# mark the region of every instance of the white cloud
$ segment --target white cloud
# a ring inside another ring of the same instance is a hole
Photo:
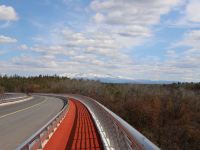
[[[5,51],[0,50],[0,55],[2,55],[6,53]]]
[[[13,7],[4,5],[0,5],[0,20],[11,21],[19,20],[17,19],[19,18],[14,8]]]
[[[199,43],[200,39],[200,30],[192,30],[190,31],[185,33],[183,37],[183,39],[178,42],[174,44],[173,43],[173,47],[178,47],[182,46],[182,47],[184,46],[189,47],[194,50],[194,49],[200,51],[200,41]]]
[[[200,6],[200,1],[198,0],[191,0],[187,3],[189,4],[186,6],[186,16],[187,20],[192,22],[196,22],[200,23],[200,12],[199,14]]]
[[[179,7],[178,14],[179,16],[180,14],[180,17],[175,19],[169,20],[166,21],[166,24],[172,26],[172,27],[176,27],[181,28],[179,27],[186,28],[199,28],[200,20],[200,15],[199,11],[200,7],[200,1],[198,0],[181,0],[183,1],[181,7]]]
[[[21,50],[28,50],[29,47],[25,44],[23,44],[19,46],[18,49]]]
[[[12,63],[15,65],[30,68],[28,67],[33,67],[33,68],[37,67],[41,69],[42,68],[52,68],[57,67],[57,63],[51,58],[43,56],[35,57],[34,57],[27,55],[23,55],[21,56],[15,57],[12,59]]]
[[[129,0],[93,0],[90,6],[90,11],[95,13],[87,25],[77,31],[63,25],[65,27],[48,28],[50,33],[42,36],[38,36],[37,45],[33,45],[29,47],[26,45],[21,45],[20,48],[29,51],[35,52],[37,56],[21,56],[14,59],[10,62],[19,67],[22,66],[25,70],[30,67],[32,71],[38,71],[62,73],[68,72],[75,73],[79,72],[90,73],[110,74],[124,77],[145,79],[149,78],[155,80],[188,80],[194,77],[194,79],[198,79],[196,76],[195,71],[200,74],[196,66],[200,68],[198,59],[199,55],[189,52],[183,52],[179,54],[174,50],[167,51],[167,59],[164,61],[154,57],[137,58],[133,53],[135,52],[134,46],[140,45],[147,39],[153,36],[154,32],[152,28],[155,25],[159,24],[161,16],[166,14],[181,3],[181,0]],[[188,43],[187,46],[192,46],[198,48],[198,36],[200,34],[197,31],[186,34],[184,39],[180,41],[179,46]],[[41,42],[43,41],[48,41],[49,43]]]
[[[113,43],[117,44],[118,49],[122,49],[124,50],[129,49],[142,44],[145,40],[153,36],[153,31],[152,27],[160,23],[160,18],[164,15],[168,14],[171,10],[177,7],[182,4],[182,0],[169,0],[165,1],[155,0],[144,0],[140,1],[134,0],[93,0],[90,5],[91,10],[95,13],[92,20],[94,21],[96,27],[93,32],[103,32],[112,37]],[[92,30],[90,25],[88,30]],[[121,53],[125,53],[122,50]],[[91,33],[94,34],[96,33]]]
[[[198,0],[189,0],[185,5],[185,10],[183,10],[182,16],[176,25],[176,27],[183,27],[187,29],[183,35],[182,39],[180,39],[176,42],[171,45],[171,48],[174,50],[169,50],[166,55],[166,57],[167,57],[165,61],[162,65],[165,69],[166,74],[171,74],[175,77],[179,77],[181,79],[179,80],[188,81],[199,81],[200,71],[200,42],[199,44],[200,38],[200,32],[199,28],[200,18],[199,12],[200,6],[200,1]]]
[[[105,21],[104,18],[104,16],[100,13],[96,13],[93,19],[94,19],[95,22],[100,23]]]
[[[199,81],[200,69],[200,44],[199,42],[200,38],[200,30],[192,30],[184,34],[183,38],[178,42],[172,45],[173,49],[183,48],[186,50],[171,50],[167,51],[167,58],[164,63],[161,64],[165,69],[161,71],[168,73],[166,74],[174,74],[174,77],[179,77],[180,80],[187,81]]]
[[[17,40],[13,38],[7,36],[1,35],[0,36],[0,44],[10,43],[14,43],[18,41]]]
[[[115,25],[153,25],[158,23],[160,19],[161,15],[167,14],[170,10],[181,2],[180,0],[166,0],[168,1],[153,0],[149,1],[149,0],[138,1],[132,0],[125,0],[127,1],[121,0],[94,0],[91,4],[91,9],[97,12],[94,19],[98,22],[101,20],[106,23],[108,24]],[[99,19],[99,18],[103,18],[104,19]]]
[[[52,45],[48,46],[42,45],[36,45],[38,46],[34,46],[29,48],[28,49],[34,52],[41,53],[47,55],[62,55],[69,56],[74,55],[74,51],[72,50],[70,50],[64,46],[60,45]]]

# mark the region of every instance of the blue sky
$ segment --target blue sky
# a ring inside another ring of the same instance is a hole
[[[11,75],[15,74],[29,76],[27,75],[54,74],[72,76],[76,74],[83,74],[103,76],[111,76],[132,79],[166,80],[177,81],[200,81],[200,15],[199,11],[200,7],[200,0],[169,0],[165,1],[159,0],[145,0],[141,1],[135,0],[42,0],[38,1],[32,0],[0,0],[0,74],[6,74]]]

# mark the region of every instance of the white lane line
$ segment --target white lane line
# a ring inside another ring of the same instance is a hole
[[[36,104],[23,109],[15,111],[16,112],[9,113],[5,115],[1,116],[0,115],[0,119],[1,119],[8,116],[12,115],[25,110],[38,106],[47,101],[48,100],[44,100],[41,102]]]
[[[30,100],[34,97],[29,97],[25,99],[24,99],[11,102],[9,102],[1,103],[0,106],[5,106],[18,103]]]

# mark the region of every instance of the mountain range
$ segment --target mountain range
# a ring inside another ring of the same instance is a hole
[[[170,84],[175,82],[177,81],[172,81],[156,80],[151,80],[135,79],[127,78],[119,76],[115,76],[108,74],[102,74],[86,73],[62,73],[64,74],[60,74],[60,76],[69,77],[67,78],[76,79],[84,79],[93,80],[97,80],[104,83],[127,83],[144,84]]]

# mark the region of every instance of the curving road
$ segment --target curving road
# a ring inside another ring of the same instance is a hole
[[[50,120],[62,109],[63,105],[63,101],[59,99],[51,97],[34,96],[32,100],[27,101],[15,104],[4,106],[0,106],[0,149],[3,150],[11,150],[15,149],[18,145],[24,141],[32,135],[46,123]]]

